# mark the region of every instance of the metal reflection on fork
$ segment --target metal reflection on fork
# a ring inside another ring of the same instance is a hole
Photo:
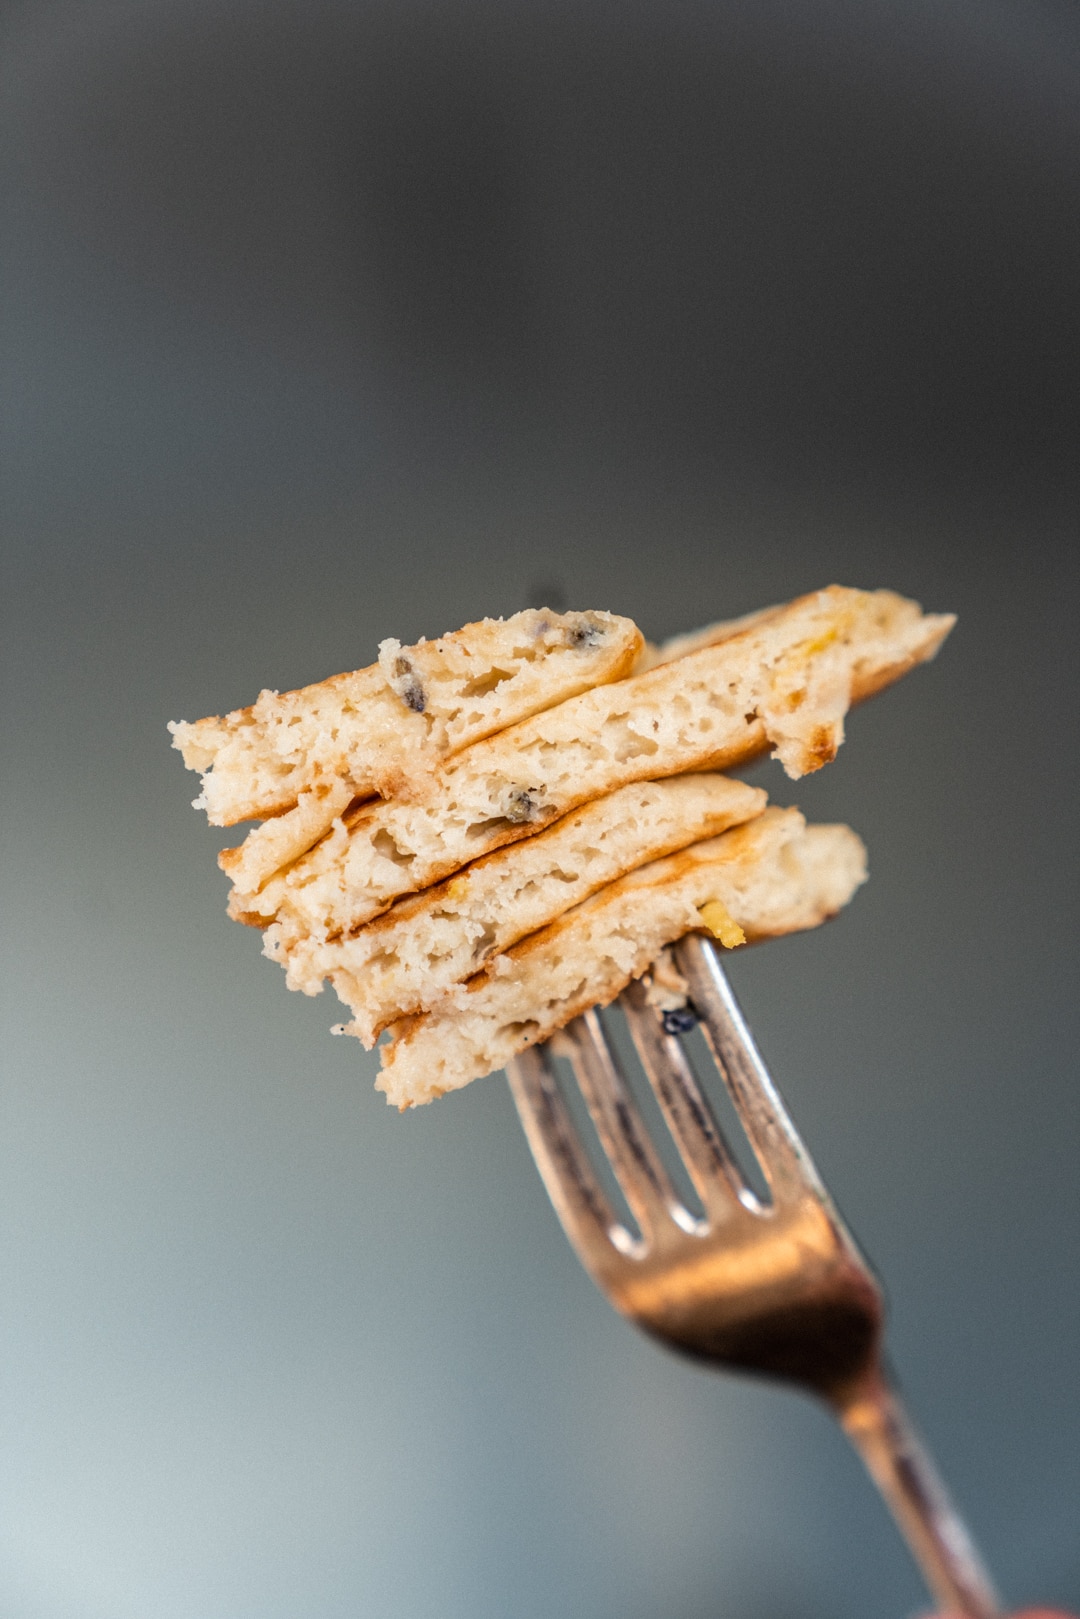
[[[888,1377],[882,1358],[883,1303],[880,1289],[827,1193],[754,1044],[710,941],[692,935],[675,948],[702,1029],[768,1187],[768,1200],[759,1199],[743,1177],[677,1037],[667,1032],[640,982],[629,986],[620,999],[637,1051],[703,1210],[703,1218],[686,1209],[660,1159],[608,1045],[596,1010],[573,1021],[559,1039],[639,1232],[633,1234],[615,1213],[583,1148],[544,1048],[529,1049],[507,1066],[511,1088],[533,1155],[566,1233],[588,1271],[616,1308],[668,1345],[706,1362],[792,1381],[825,1400],[856,1447],[905,1536],[936,1601],[952,1614],[995,1619],[1001,1611],[992,1583]]]

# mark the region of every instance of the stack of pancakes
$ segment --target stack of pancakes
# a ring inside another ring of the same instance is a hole
[[[423,1102],[491,1071],[592,1005],[609,1003],[632,978],[647,975],[658,1006],[677,1007],[684,991],[664,948],[690,930],[707,930],[729,947],[815,926],[843,906],[866,876],[863,844],[844,826],[808,826],[797,810],[767,808],[765,792],[719,774],[768,750],[797,778],[836,756],[848,707],[933,656],[954,622],[891,593],[834,588],[652,648],[629,620],[604,613],[525,612],[409,647],[384,641],[377,664],[292,693],[263,692],[252,708],[171,728],[187,765],[204,773],[200,806],[218,826],[262,818],[240,846],[219,856],[233,882],[229,914],[266,931],[265,953],[285,966],[290,987],[315,995],[328,978],[353,1017],[343,1028],[371,1047],[385,1031],[379,1087],[400,1108]]]

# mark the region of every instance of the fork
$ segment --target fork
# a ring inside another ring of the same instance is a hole
[[[689,987],[689,1014],[662,1015],[651,1005],[642,982],[632,983],[619,997],[637,1052],[702,1208],[703,1218],[686,1208],[665,1169],[612,1053],[596,1008],[575,1019],[549,1046],[524,1051],[507,1066],[512,1094],[532,1152],[562,1225],[586,1269],[616,1308],[670,1347],[709,1364],[786,1379],[826,1401],[861,1457],[891,1510],[937,1603],[951,1615],[995,1619],[1002,1612],[989,1576],[889,1378],[882,1354],[884,1311],[881,1289],[830,1199],[754,1044],[710,940],[691,935],[675,947],[676,961]],[[766,1201],[755,1195],[734,1158],[677,1036],[698,1019],[768,1187]],[[568,1058],[598,1136],[639,1232],[620,1221],[594,1172],[554,1075],[551,1050]]]

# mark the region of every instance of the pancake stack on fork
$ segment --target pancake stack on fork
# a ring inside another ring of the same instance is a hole
[[[352,1015],[341,1029],[371,1047],[385,1033],[379,1089],[403,1109],[495,1070],[590,1006],[609,1003],[631,979],[645,977],[658,1006],[675,1010],[686,997],[665,948],[688,931],[707,930],[729,947],[815,926],[844,906],[866,876],[863,844],[846,826],[808,826],[798,811],[767,808],[765,792],[720,773],[770,750],[794,779],[831,761],[842,741],[846,709],[934,655],[954,622],[887,591],[869,593],[833,586],[779,607],[651,648],[629,620],[605,613],[525,612],[408,647],[387,640],[375,665],[290,693],[264,692],[251,708],[170,728],[188,766],[203,773],[199,806],[220,826],[262,818],[241,844],[218,857],[233,882],[229,915],[265,930],[265,953],[285,967],[289,986],[315,995],[328,979]]]

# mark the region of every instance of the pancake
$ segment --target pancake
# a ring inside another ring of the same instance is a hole
[[[174,721],[169,727],[188,767],[202,772],[202,793],[195,802],[215,825],[272,817],[232,853],[233,876],[244,887],[255,887],[280,866],[308,848],[354,798],[405,793],[453,752],[594,686],[627,675],[642,651],[643,640],[632,621],[603,612],[555,613],[536,608],[503,620],[484,620],[436,640],[405,647],[394,639],[382,642],[378,664],[291,692],[264,691],[252,707],[190,723]]]
[[[718,775],[696,775],[631,785],[584,805],[531,838],[488,855],[439,885],[403,899],[353,937],[325,942],[306,937],[288,951],[276,927],[270,927],[263,952],[286,967],[289,987],[315,995],[327,977],[354,1017],[350,1028],[369,1048],[390,1021],[425,1008],[500,953],[632,869],[751,819],[765,809],[765,792]]]
[[[729,769],[770,748],[792,778],[830,762],[842,741],[846,709],[934,655],[955,620],[949,615],[924,615],[916,604],[887,591],[868,593],[833,586],[759,616],[735,633],[632,678],[591,690],[471,746],[430,774],[423,799],[362,806],[337,821],[324,841],[255,892],[234,888],[229,907],[232,917],[260,927],[276,919],[286,946],[307,935],[323,941],[356,930],[401,897],[436,883],[485,853],[527,837],[583,803],[630,783],[692,771]],[[230,870],[231,851],[220,860]]]
[[[844,826],[807,826],[799,811],[772,808],[743,826],[632,871],[491,961],[483,971],[445,995],[430,1011],[392,1024],[390,1040],[381,1048],[383,1068],[376,1085],[400,1109],[423,1103],[500,1068],[516,1053],[544,1041],[589,1006],[609,1004],[633,978],[640,977],[666,946],[689,931],[704,930],[751,942],[817,926],[846,904],[866,875],[865,852],[858,837]]]

